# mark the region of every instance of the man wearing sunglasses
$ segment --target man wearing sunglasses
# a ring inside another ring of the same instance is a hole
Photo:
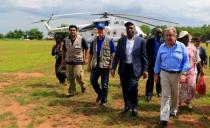
[[[112,70],[111,72],[112,76],[115,76],[115,71],[117,67],[117,66],[119,62],[118,73],[120,76],[120,80],[122,88],[124,103],[124,109],[122,113],[127,113],[131,108],[132,112],[131,110],[133,116],[137,116],[137,108],[138,98],[137,100],[138,94],[138,83],[139,79],[143,74],[143,78],[147,78],[147,66],[148,66],[147,62],[146,47],[146,43],[144,39],[138,36],[135,36],[135,26],[132,22],[128,22],[125,24],[127,35],[128,36],[123,37],[118,41],[117,48],[114,58],[112,66]]]

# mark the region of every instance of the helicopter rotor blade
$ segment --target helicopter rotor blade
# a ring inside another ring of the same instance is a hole
[[[164,22],[176,24],[180,24],[179,23],[171,21],[159,19],[157,18],[153,18],[144,16],[134,15],[127,14],[123,14],[111,13],[106,12],[102,13],[96,13],[91,15],[101,15],[105,17],[110,16],[117,16],[121,17],[128,18],[128,19],[132,17],[142,18],[146,19],[159,21]]]
[[[40,23],[48,20],[40,20],[38,21],[32,22],[32,24]]]
[[[156,27],[156,25],[146,22],[139,20],[131,18],[120,16],[116,16],[116,17],[130,20],[142,23],[155,27]]]
[[[91,14],[95,12],[81,12],[79,13],[75,13],[63,14],[59,14],[51,16],[54,18],[61,17],[69,16],[80,15]]]
[[[176,24],[180,24],[179,23],[171,21],[159,19],[158,18],[154,18],[143,16],[134,15],[126,14],[114,14],[112,15],[119,16],[128,16],[142,18],[152,20],[154,20],[164,22]]]

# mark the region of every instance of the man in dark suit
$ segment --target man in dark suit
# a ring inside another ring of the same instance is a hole
[[[148,39],[146,45],[147,54],[148,60],[148,79],[146,83],[146,101],[148,101],[148,103],[151,99],[153,94],[154,82],[154,67],[157,53],[160,46],[163,42],[162,35],[162,29],[158,27],[158,28],[155,29],[155,37],[153,38]],[[157,96],[160,97],[161,95],[161,87],[160,82],[159,80],[156,84],[156,88]]]
[[[138,36],[135,36],[135,27],[133,23],[129,22],[128,21],[125,25],[127,34],[127,36],[123,37],[118,41],[117,48],[114,58],[112,66],[112,70],[111,72],[112,76],[115,76],[115,71],[118,64],[119,63],[118,73],[120,76],[120,80],[122,88],[123,96],[124,101],[125,105],[124,111],[121,113],[125,113],[132,109],[132,114],[133,116],[137,116],[137,108],[138,99],[137,101],[138,93],[138,81],[142,74],[144,79],[147,77],[147,68],[148,64],[147,62],[146,47],[146,43],[144,39]]]

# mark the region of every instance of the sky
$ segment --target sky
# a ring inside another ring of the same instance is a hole
[[[143,16],[178,22],[180,26],[201,26],[205,24],[210,24],[210,0],[0,0],[0,33],[6,34],[8,31],[12,31],[16,29],[27,30],[33,28],[37,28],[42,31],[46,34],[47,32],[44,26],[40,23],[36,24],[31,23],[42,19],[47,19],[52,14],[62,14],[82,12],[103,12],[105,11],[115,13],[123,13]],[[66,19],[61,19],[53,21],[49,24],[53,27],[59,26],[61,24],[83,24],[92,22],[90,17],[80,15],[75,17]],[[156,25],[165,25],[166,23],[150,21],[147,21]]]

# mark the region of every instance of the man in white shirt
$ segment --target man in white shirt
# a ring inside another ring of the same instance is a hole
[[[132,110],[132,114],[133,116],[137,116],[137,110],[138,98],[137,100],[138,94],[138,81],[142,74],[144,79],[145,78],[147,77],[147,65],[148,67],[147,61],[146,48],[146,44],[144,39],[138,36],[135,36],[135,27],[133,23],[129,22],[128,21],[125,25],[127,34],[128,35],[119,39],[116,52],[114,58],[112,66],[112,70],[111,72],[112,76],[115,76],[115,71],[118,64],[119,63],[118,73],[120,76],[120,80],[122,88],[124,102],[125,104],[124,111],[121,113],[127,113],[130,109]]]

